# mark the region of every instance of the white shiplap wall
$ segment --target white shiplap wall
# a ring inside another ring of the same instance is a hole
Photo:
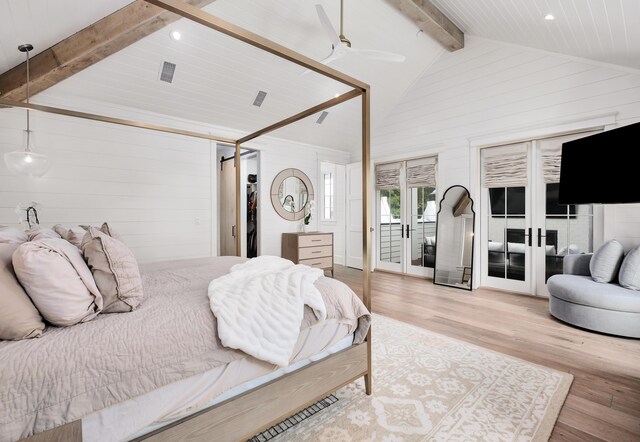
[[[521,131],[532,126],[549,127],[556,125],[558,121],[587,119],[594,116],[615,113],[618,127],[640,121],[640,71],[635,72],[627,68],[619,69],[614,66],[470,36],[463,51],[445,54],[417,81],[382,125],[375,131],[372,144],[374,159],[407,156],[437,152],[439,156],[438,171],[439,188],[443,190],[454,184],[461,184],[473,189],[471,163],[470,139]],[[640,243],[640,205],[605,206],[604,239],[615,238],[623,242],[626,248]]]
[[[49,226],[58,223],[69,225],[110,223],[120,232],[140,262],[216,255],[217,245],[217,194],[216,189],[217,177],[216,144],[204,140],[33,112],[32,121],[37,150],[51,156],[55,162],[50,172],[43,178],[16,177],[10,174],[4,163],[0,161],[0,224],[17,225],[16,205],[36,200],[43,206],[39,213],[41,225]],[[349,154],[265,137],[253,145],[261,150],[261,253],[280,254],[280,232],[296,230],[295,224],[279,219],[270,205],[269,184],[280,170],[287,167],[297,167],[305,171],[317,187],[317,160],[320,156],[339,162],[346,162]],[[230,130],[106,104],[41,95],[38,102],[82,110],[232,137],[239,135]],[[21,110],[5,109],[0,112],[0,154],[21,148],[24,114]]]

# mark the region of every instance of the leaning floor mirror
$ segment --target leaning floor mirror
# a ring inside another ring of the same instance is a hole
[[[439,211],[437,215],[436,242],[436,254],[433,284],[445,285],[468,290],[472,290],[473,258],[474,230],[475,213],[473,209],[473,202],[467,189],[460,185],[454,185],[447,189],[440,202]]]

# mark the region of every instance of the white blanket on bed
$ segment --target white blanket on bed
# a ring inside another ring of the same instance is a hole
[[[262,256],[232,267],[230,273],[214,280],[209,284],[208,291],[211,309],[217,320],[218,335],[223,345],[229,348],[238,349],[256,358],[282,367],[288,365],[297,340],[304,313],[304,306],[308,305],[320,320],[326,319],[326,308],[320,292],[314,285],[315,281],[323,275],[323,271],[302,265],[295,265],[290,261],[274,256]]]

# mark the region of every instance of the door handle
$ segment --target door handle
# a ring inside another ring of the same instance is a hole
[[[527,242],[529,247],[533,246],[532,245],[532,229],[530,226],[527,231],[528,233],[524,236],[527,236],[528,237]]]
[[[408,223],[406,226],[406,236],[408,240],[410,237],[410,227]]]
[[[232,237],[234,237],[235,239],[236,235],[236,225],[233,225],[232,228]]]
[[[404,228],[401,224],[401,230],[400,228],[401,234],[401,238],[404,239]]]
[[[540,228],[538,228],[538,247],[542,247],[542,240],[543,236],[545,238],[547,237],[544,235],[542,235],[542,229]]]

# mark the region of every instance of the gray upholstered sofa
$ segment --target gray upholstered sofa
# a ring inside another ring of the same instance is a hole
[[[577,255],[567,255],[564,259],[564,274],[551,276],[548,281],[548,289],[550,294],[549,303],[550,313],[555,317],[563,321],[583,328],[610,334],[636,338],[640,338],[640,292],[626,288],[614,283],[604,283],[596,282],[591,278],[589,264],[593,254],[581,254]]]

